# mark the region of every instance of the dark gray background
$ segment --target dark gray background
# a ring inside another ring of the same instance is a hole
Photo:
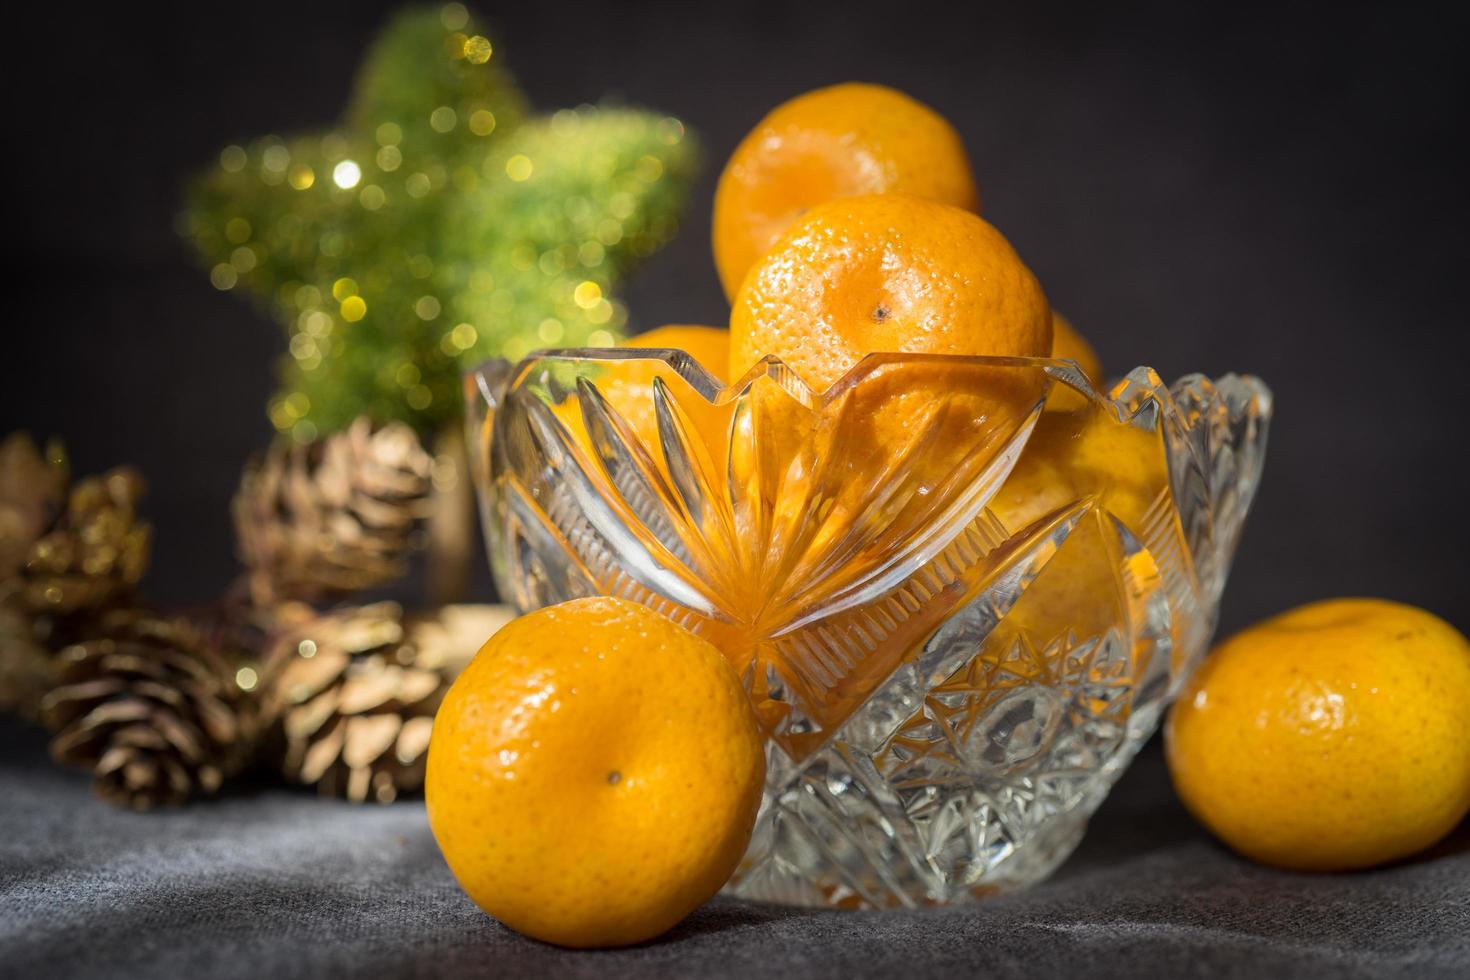
[[[582,4],[519,2],[483,3],[497,48],[541,109],[613,95],[678,114],[703,135],[707,161],[680,239],[645,268],[627,293],[636,324],[726,320],[707,242],[712,186],[725,155],[768,108],[805,89],[849,78],[889,82],[936,106],[965,134],[990,220],[1012,239],[1063,311],[1092,339],[1114,372],[1147,362],[1169,378],[1188,371],[1258,373],[1276,389],[1278,413],[1262,492],[1223,609],[1227,629],[1308,599],[1364,593],[1418,602],[1466,629],[1464,399],[1467,157],[1457,144],[1467,105],[1466,15],[1396,2],[1375,9],[1023,3]],[[0,242],[9,276],[0,426],[65,437],[81,471],[132,460],[150,476],[157,547],[150,588],[160,599],[204,599],[222,589],[234,571],[226,504],[242,460],[270,436],[263,410],[282,334],[238,297],[216,293],[172,229],[181,183],[231,140],[324,127],[342,110],[359,53],[387,14],[388,3],[239,3],[224,6],[54,5],[6,25],[2,170],[8,228]]]

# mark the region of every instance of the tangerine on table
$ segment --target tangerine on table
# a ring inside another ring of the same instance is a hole
[[[1229,846],[1256,861],[1299,870],[1360,869],[1405,857],[1436,843],[1470,812],[1470,642],[1446,622],[1412,606],[1374,599],[1337,599],[1302,606],[1238,633],[1214,650],[1171,711],[1166,728],[1167,756],[1178,793],[1192,813]]]
[[[774,108],[736,148],[719,179],[714,201],[713,242],[716,264],[727,297],[734,297],[747,271],[807,209],[836,198],[883,192],[901,192],[975,211],[980,199],[961,139],[950,124],[935,111],[901,92],[881,85],[848,83],[817,89]]]
[[[714,646],[637,603],[611,598],[584,598],[536,611],[501,627],[453,684],[435,719],[428,760],[426,798],[430,826],[452,872],[477,905],[507,925],[537,939],[574,947],[613,946],[638,943],[662,933],[715,893],[732,873],[749,840],[764,778],[763,746],[751,708],[732,667]]]

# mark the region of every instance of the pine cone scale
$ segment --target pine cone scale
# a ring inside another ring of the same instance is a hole
[[[427,717],[409,718],[402,726],[395,748],[395,757],[400,765],[409,766],[424,757],[427,751],[434,719]]]
[[[395,743],[403,722],[398,716],[390,714],[361,715],[348,719],[344,736],[342,759],[350,769],[359,769],[370,765],[386,753]]]
[[[357,715],[383,706],[393,699],[399,688],[398,668],[386,667],[348,677],[341,686],[340,711],[348,715]]]
[[[42,717],[46,724],[53,728],[60,728],[70,723],[83,712],[83,707],[89,702],[109,697],[126,689],[126,683],[119,678],[106,677],[70,684],[53,689],[42,700]]]
[[[118,748],[142,750],[159,753],[172,748],[169,741],[156,725],[156,720],[146,712],[137,720],[148,724],[136,724],[116,729],[110,736],[110,751]]]
[[[296,709],[288,712],[284,723],[285,733],[290,740],[304,740],[317,733],[337,713],[340,700],[340,691],[335,688],[330,688]]]
[[[339,719],[327,733],[309,745],[302,743],[300,768],[298,774],[300,781],[309,784],[317,782],[323,778],[329,768],[338,760],[344,743],[347,723],[346,719]]]

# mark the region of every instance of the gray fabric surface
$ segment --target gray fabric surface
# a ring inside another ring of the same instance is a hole
[[[489,976],[745,976],[1194,977],[1325,976],[1470,977],[1470,827],[1463,827],[1431,855],[1396,867],[1350,876],[1303,876],[1257,868],[1219,848],[1192,823],[1172,796],[1157,745],[1146,750],[1098,815],[1082,848],[1052,880],[1033,890],[970,907],[919,912],[843,913],[755,906],[717,898],[660,941],[621,951],[568,952],[523,939],[484,916],[459,891],[437,853],[419,803],[358,808],[268,786],[173,812],[147,815],[118,812],[90,798],[86,776],[51,768],[37,734],[0,722],[0,977]]]

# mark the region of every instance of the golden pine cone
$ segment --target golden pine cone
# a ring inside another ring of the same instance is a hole
[[[417,544],[419,522],[427,513],[432,461],[409,426],[394,423],[377,429],[363,416],[346,429],[308,446],[277,445],[247,468],[233,504],[237,537],[255,601],[262,606],[289,600],[316,602],[338,599],[394,581],[403,574],[408,556]]]
[[[140,809],[180,803],[191,797],[213,793],[250,758],[258,736],[252,696],[240,685],[254,686],[249,668],[237,672],[236,653],[218,648],[218,638],[187,619],[129,607],[108,612],[94,622],[89,637],[58,654],[64,682],[41,700],[42,720],[56,732],[50,750],[57,762],[93,769],[97,794],[115,804]]]
[[[5,592],[4,584],[12,580],[25,564],[35,543],[55,522],[60,512],[68,480],[68,469],[59,444],[49,444],[44,455],[27,434],[16,431],[0,442],[0,600]]]
[[[32,544],[20,576],[21,599],[33,612],[66,615],[99,609],[133,591],[147,567],[151,527],[137,519],[136,506],[144,492],[144,481],[136,471],[122,466],[100,476],[83,479],[72,486],[65,508],[51,529]]]
[[[57,664],[51,653],[38,639],[30,616],[16,604],[0,601],[0,712],[11,712],[35,721],[41,698],[56,685],[58,678]]]
[[[429,736],[435,711],[452,681],[489,635],[512,617],[506,606],[446,606],[435,614],[406,619],[396,603],[379,603],[321,614],[281,637],[269,655],[267,704],[285,741],[283,771],[290,780],[359,802],[369,799],[386,802],[422,788]]]

